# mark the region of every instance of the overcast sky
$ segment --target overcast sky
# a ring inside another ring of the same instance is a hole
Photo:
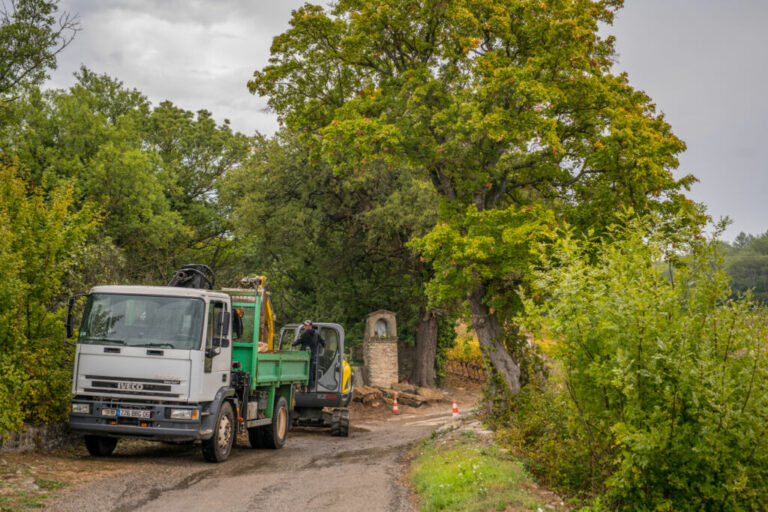
[[[768,132],[768,1],[760,0],[628,0],[610,31],[617,37],[618,71],[628,71],[632,85],[647,92],[666,115],[676,134],[689,145],[677,174],[694,174],[700,181],[689,194],[692,199],[705,203],[714,219],[728,215],[734,222],[724,237],[729,240],[741,231],[758,234],[768,230],[768,170],[762,152]],[[234,129],[250,134],[257,130],[270,135],[277,127],[276,117],[265,110],[265,99],[250,95],[245,84],[255,70],[266,65],[272,38],[286,29],[291,11],[305,2],[297,0],[60,0],[60,9],[79,14],[83,30],[59,57],[59,65],[50,82],[51,87],[69,87],[73,82],[72,74],[83,64],[95,72],[109,74],[147,95],[155,103],[167,99],[188,110],[209,109],[218,120],[229,119]]]

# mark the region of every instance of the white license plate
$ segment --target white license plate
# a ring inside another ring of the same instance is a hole
[[[123,409],[117,409],[117,415],[121,417],[127,417],[148,419],[150,418],[151,410]]]

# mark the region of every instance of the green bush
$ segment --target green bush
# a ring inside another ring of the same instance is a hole
[[[768,427],[768,360],[766,356],[767,314],[748,299],[732,300],[718,244],[693,236],[693,244],[672,246],[667,235],[647,221],[627,220],[602,241],[577,240],[568,235],[559,240],[537,274],[539,288],[550,295],[541,304],[526,299],[527,325],[554,340],[552,351],[563,389],[533,396],[533,389],[519,398],[517,406],[529,416],[517,433],[519,446],[536,446],[540,474],[551,468],[558,485],[602,495],[601,506],[614,510],[761,510],[768,508],[768,451],[761,449]],[[689,255],[684,265],[661,264],[680,253]]]
[[[71,213],[72,187],[63,186],[45,195],[40,187],[29,186],[18,174],[14,165],[0,156],[0,266],[3,284],[0,288],[0,419],[0,436],[19,429],[24,422],[41,424],[65,420],[71,377],[71,356],[64,343],[64,312],[65,298],[61,283],[81,251],[88,235],[95,225],[95,216],[88,206],[75,213]]]
[[[525,386],[512,402],[512,406],[503,419],[495,425],[502,444],[512,449],[525,463],[528,469],[539,482],[552,489],[586,500],[602,491],[601,483],[606,475],[594,473],[605,471],[607,464],[599,464],[593,456],[604,452],[589,444],[582,431],[571,424],[575,419],[567,391],[559,384],[559,376],[555,376],[541,387],[535,383]]]

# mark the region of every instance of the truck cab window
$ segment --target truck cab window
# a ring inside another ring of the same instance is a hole
[[[78,340],[79,344],[102,344],[136,346],[160,346],[167,348],[190,350],[199,349],[203,322],[204,303],[201,299],[175,297],[111,294],[91,294],[86,305]]]
[[[220,338],[221,327],[219,321],[225,309],[223,302],[210,302],[208,314],[206,332],[206,354],[204,371],[207,373],[211,371],[213,358],[212,349],[221,346],[221,336]]]

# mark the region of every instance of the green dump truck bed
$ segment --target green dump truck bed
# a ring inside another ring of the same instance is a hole
[[[309,353],[301,351],[273,351],[272,313],[267,293],[262,289],[224,289],[223,291],[231,296],[233,310],[241,314],[243,329],[241,337],[233,342],[232,360],[240,364],[240,370],[251,374],[251,389],[267,386],[278,387],[298,383],[307,384],[309,372]],[[259,351],[260,340],[262,352]]]
[[[309,353],[300,351],[296,352],[283,351],[257,352],[255,344],[235,343],[233,347],[233,361],[239,362],[242,370],[250,373],[252,380],[251,387],[256,388],[261,386],[270,385],[280,386],[284,384],[307,383],[309,371]]]

